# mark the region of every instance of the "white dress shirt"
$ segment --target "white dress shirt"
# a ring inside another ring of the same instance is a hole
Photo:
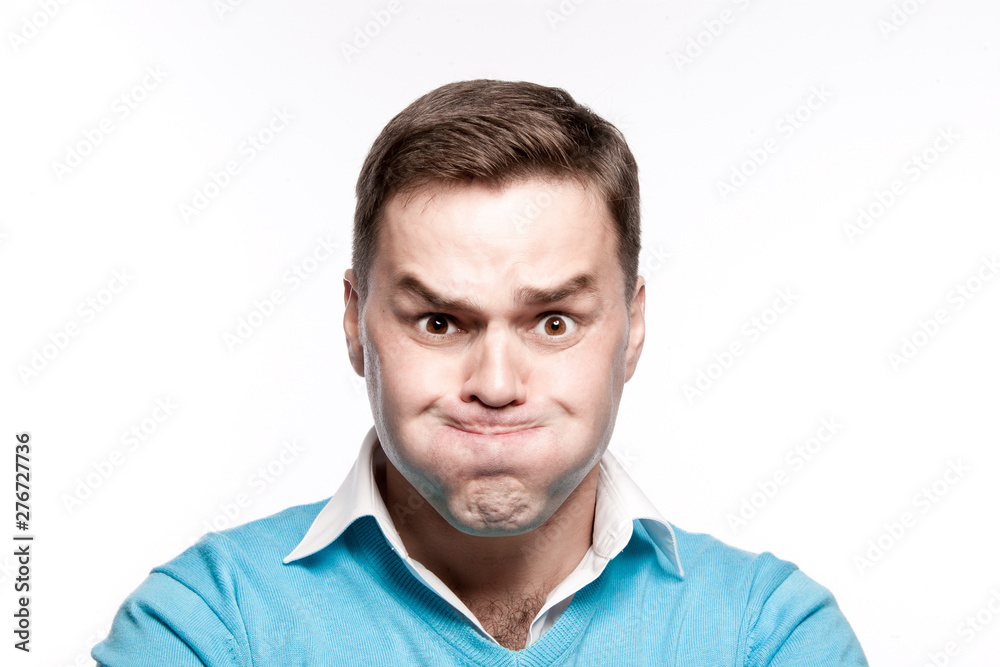
[[[539,639],[556,621],[576,593],[597,578],[610,560],[627,545],[632,535],[634,518],[640,520],[654,542],[676,569],[676,573],[683,577],[673,529],[664,519],[610,451],[606,451],[599,464],[592,545],[574,571],[551,591],[531,624],[526,647]],[[374,517],[390,545],[415,577],[469,619],[482,635],[495,642],[476,617],[448,586],[419,562],[409,557],[376,483],[373,455],[379,442],[373,426],[364,438],[358,458],[344,482],[319,513],[303,538],[283,562],[287,563],[314,554],[333,542],[358,518],[370,515]]]

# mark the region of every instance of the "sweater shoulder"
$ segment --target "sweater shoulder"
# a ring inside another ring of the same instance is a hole
[[[155,568],[141,585],[128,597],[117,615],[109,638],[94,649],[95,660],[108,665],[223,665],[250,664],[251,647],[269,646],[266,638],[280,635],[296,625],[295,611],[291,605],[306,594],[282,569],[284,557],[296,546],[326,502],[290,507],[273,515],[222,531],[205,534],[193,545],[169,561]]]
[[[688,610],[721,634],[732,633],[739,664],[757,667],[774,664],[868,665],[859,643],[830,590],[804,573],[793,563],[768,552],[755,553],[732,546],[709,534],[690,532],[673,527],[678,555],[684,571],[683,584]],[[800,662],[808,654],[808,662]]]
[[[317,502],[290,507],[273,514],[217,533],[228,541],[250,551],[267,550],[281,552],[283,557],[293,550],[303,537],[319,513],[330,499],[325,499]]]
[[[313,503],[294,506],[273,514],[223,531],[206,533],[196,543],[168,562],[153,569],[153,572],[161,572],[183,580],[182,573],[207,569],[215,571],[237,567],[279,565],[301,540],[318,514],[326,504],[327,499]]]
[[[754,590],[764,594],[775,589],[799,569],[794,563],[779,558],[767,551],[756,553],[733,546],[710,534],[687,531],[674,526],[678,553],[687,579],[688,575],[696,580],[703,579],[743,583],[742,589],[745,593]]]
[[[827,607],[836,608],[836,602],[830,590],[804,573],[794,563],[777,557],[770,552],[755,553],[732,546],[708,534],[687,532],[675,528],[680,558],[685,567],[685,578],[697,589],[704,591],[712,590],[726,598],[730,603],[745,608],[745,622],[752,627],[775,619],[805,618],[819,609]]]

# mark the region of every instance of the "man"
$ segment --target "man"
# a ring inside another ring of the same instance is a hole
[[[92,652],[103,665],[679,665],[866,665],[861,648],[830,593],[785,561],[732,549],[706,535],[686,533],[667,523],[607,450],[624,384],[634,372],[643,346],[645,290],[637,271],[640,237],[637,167],[621,133],[558,89],[523,83],[479,80],[446,85],[418,99],[388,124],[374,144],[358,178],[353,267],[344,274],[345,327],[350,363],[365,378],[375,420],[351,474],[329,502],[299,507],[205,538],[173,561],[157,568],[121,608],[108,639]]]

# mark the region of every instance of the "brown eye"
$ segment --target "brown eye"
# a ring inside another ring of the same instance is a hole
[[[449,324],[445,317],[438,315],[431,315],[426,317],[426,323],[425,328],[428,333],[435,334],[442,334],[447,333]]]
[[[574,330],[575,324],[571,319],[561,315],[548,315],[540,323],[543,333],[551,337],[560,337],[565,335]]]

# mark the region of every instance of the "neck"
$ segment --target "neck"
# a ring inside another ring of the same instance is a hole
[[[528,625],[540,609],[547,595],[575,569],[591,546],[596,499],[598,466],[594,467],[554,514],[538,528],[520,535],[488,537],[469,535],[453,527],[433,508],[386,458],[380,447],[376,451],[376,479],[384,500],[409,556],[431,571],[457,595],[490,630],[489,622],[498,622],[497,616],[530,615],[524,625]]]

